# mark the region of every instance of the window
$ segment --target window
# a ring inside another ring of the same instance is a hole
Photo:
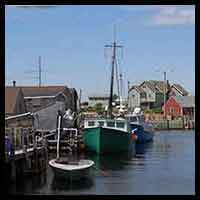
[[[88,126],[94,126],[95,124],[95,122],[93,121],[88,121]]]
[[[139,118],[140,123],[145,121],[145,119],[143,115],[142,114]]]
[[[175,113],[175,109],[172,107],[171,106],[170,111],[171,114]]]
[[[115,122],[111,121],[109,122],[107,122],[107,126],[111,127],[115,127]]]
[[[124,128],[125,123],[123,122],[117,122],[116,124],[118,128]]]
[[[99,121],[98,124],[99,122],[99,126],[104,126],[104,121]]]
[[[130,121],[133,122],[137,122],[137,117],[130,117]]]

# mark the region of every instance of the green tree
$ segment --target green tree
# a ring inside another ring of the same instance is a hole
[[[95,107],[95,111],[99,114],[103,113],[104,110],[103,107],[102,103],[97,103],[96,105],[95,103],[94,109]]]
[[[88,112],[92,112],[96,110],[92,107],[90,105],[87,109]]]

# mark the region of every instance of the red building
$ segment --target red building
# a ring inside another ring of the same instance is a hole
[[[194,96],[173,96],[168,99],[163,107],[162,106],[163,111],[165,110],[166,115],[168,115],[174,117],[185,116],[191,119],[195,118],[194,117],[195,101],[195,100]]]

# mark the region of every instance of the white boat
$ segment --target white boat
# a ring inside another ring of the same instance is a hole
[[[91,168],[94,164],[95,163],[91,160],[81,160],[74,162],[67,161],[67,162],[61,160],[63,159],[53,159],[49,161],[49,164],[52,168],[56,177],[59,177],[71,180],[79,180],[82,178],[87,178],[91,176],[92,174]]]
[[[50,166],[53,170],[56,177],[69,178],[69,180],[79,180],[84,177],[84,178],[90,176],[91,174],[91,168],[94,164],[95,163],[91,160],[84,160],[84,159],[77,161],[69,161],[68,158],[61,158],[59,155],[59,144],[60,138],[61,120],[61,116],[59,116],[58,119],[58,128],[57,147],[57,156],[56,158],[49,161],[49,164]]]

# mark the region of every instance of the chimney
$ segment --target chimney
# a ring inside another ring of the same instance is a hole
[[[16,81],[14,79],[13,83],[13,87],[17,86],[16,85]]]

